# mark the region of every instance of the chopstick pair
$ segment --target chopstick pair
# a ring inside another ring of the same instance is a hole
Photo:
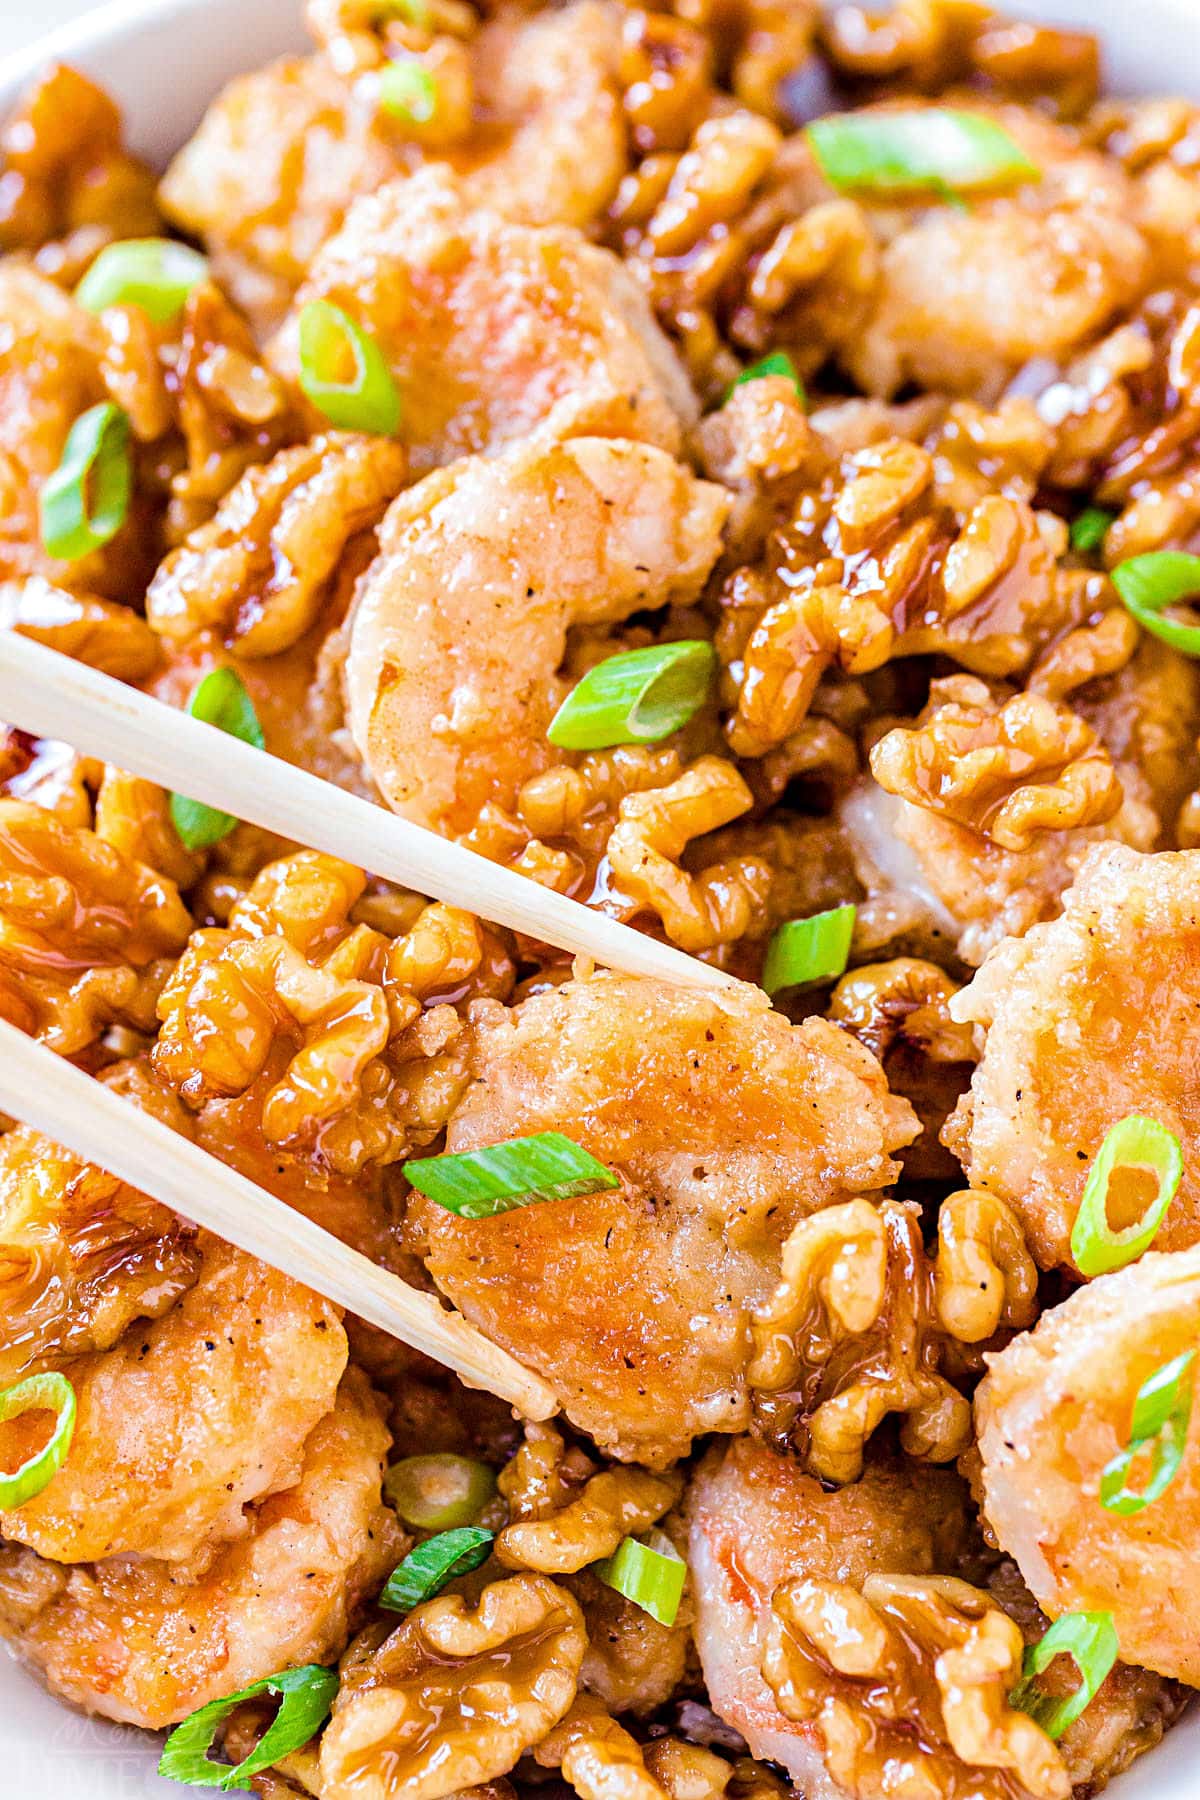
[[[11,630],[0,636],[0,719],[36,737],[60,740],[87,755],[499,924],[627,973],[712,989],[741,986],[731,977],[355,796]],[[0,1107],[72,1151],[455,1371],[469,1385],[486,1388],[534,1420],[558,1410],[552,1388],[435,1298],[411,1287],[212,1156],[17,1030],[0,1021]]]

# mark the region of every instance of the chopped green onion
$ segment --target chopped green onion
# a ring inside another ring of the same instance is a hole
[[[1029,1714],[1048,1736],[1056,1741],[1087,1708],[1117,1660],[1120,1645],[1111,1612],[1066,1613],[1053,1623],[1037,1644],[1026,1647],[1021,1681],[1010,1697],[1011,1705]],[[1060,1701],[1042,1693],[1035,1680],[1058,1655],[1070,1655],[1082,1677],[1076,1691]]]
[[[409,1553],[393,1572],[380,1595],[378,1604],[382,1609],[404,1613],[434,1597],[453,1579],[480,1568],[490,1557],[494,1533],[479,1527],[469,1527],[444,1532],[422,1544]]]
[[[387,63],[380,73],[379,82],[380,104],[387,113],[409,124],[427,124],[436,114],[438,97],[436,80],[431,71],[414,58],[401,58]]]
[[[159,1775],[187,1785],[214,1787],[225,1792],[250,1789],[252,1777],[308,1742],[327,1719],[340,1682],[336,1672],[318,1665],[305,1665],[260,1679],[233,1694],[206,1704],[175,1728],[166,1741],[158,1767]],[[274,1720],[250,1754],[236,1766],[211,1760],[208,1755],[219,1727],[228,1714],[244,1702],[268,1693],[279,1697],[282,1702]]]
[[[439,1531],[474,1523],[497,1491],[495,1473],[488,1464],[454,1453],[433,1453],[406,1458],[387,1469],[383,1485],[384,1496],[406,1523],[423,1529]]]
[[[7,1510],[19,1508],[46,1488],[66,1460],[76,1424],[76,1397],[72,1384],[59,1372],[49,1372],[28,1377],[0,1393],[0,1423],[37,1411],[53,1411],[57,1416],[55,1427],[47,1443],[11,1473],[0,1473],[0,1508]]]
[[[377,344],[344,310],[325,300],[315,300],[304,305],[299,318],[300,386],[309,400],[331,423],[340,428],[386,436],[394,434],[400,421],[400,398],[386,362]]]
[[[654,1544],[631,1537],[624,1539],[612,1556],[592,1566],[592,1573],[666,1627],[674,1624],[680,1605],[687,1573],[687,1565],[676,1553],[665,1533],[654,1532]]]
[[[96,314],[111,306],[130,304],[140,307],[155,324],[165,324],[179,314],[192,290],[208,278],[208,259],[186,245],[165,238],[149,238],[112,243],[100,252],[76,288],[75,300],[88,311]]]
[[[110,541],[126,519],[134,480],[129,449],[129,420],[124,410],[107,401],[94,406],[76,419],[69,433],[58,467],[43,485],[40,497],[40,527],[43,546],[50,556],[61,561],[76,561]]]
[[[208,672],[194,689],[187,709],[189,714],[260,750],[265,748],[263,733],[252,702],[240,678],[232,669],[221,667]],[[177,834],[186,848],[192,850],[209,847],[227,836],[239,822],[236,817],[180,794],[172,793],[170,800],[171,818]]]
[[[791,382],[802,404],[806,402],[805,388],[793,361],[789,354],[783,351],[775,351],[765,356],[742,371],[731,384],[726,399],[738,386],[769,376],[782,376]]]
[[[546,732],[550,743],[568,750],[595,750],[623,744],[659,742],[686,724],[707,701],[718,664],[714,646],[703,640],[685,640],[614,655],[592,668],[564,700]]]
[[[466,1152],[410,1161],[404,1165],[404,1173],[413,1187],[446,1209],[466,1219],[484,1219],[533,1202],[570,1198],[620,1186],[617,1176],[578,1145],[558,1132],[546,1132]]]
[[[1106,509],[1095,506],[1089,506],[1081,511],[1072,522],[1069,535],[1071,547],[1077,552],[1086,553],[1100,548],[1116,515]]]
[[[786,989],[812,985],[841,975],[846,969],[856,917],[856,905],[846,904],[804,919],[788,921],[775,932],[767,948],[761,983],[766,992],[772,995]]]
[[[1143,628],[1172,647],[1188,655],[1200,657],[1200,626],[1162,616],[1165,608],[1189,599],[1200,599],[1200,556],[1176,551],[1160,551],[1137,556],[1118,565],[1112,572],[1112,580],[1128,611]]]
[[[1040,178],[1040,172],[1006,131],[989,118],[967,111],[942,108],[837,114],[810,123],[806,133],[825,176],[837,187],[887,194],[926,190],[942,194],[1008,186]]]
[[[1124,1517],[1137,1514],[1162,1496],[1178,1472],[1185,1453],[1193,1399],[1195,1351],[1187,1351],[1163,1365],[1142,1384],[1134,1402],[1128,1447],[1108,1463],[1101,1474],[1100,1499],[1106,1509]],[[1152,1449],[1149,1480],[1140,1492],[1127,1485],[1131,1469],[1139,1454]]]
[[[1184,1168],[1179,1140],[1155,1120],[1131,1114],[1111,1127],[1091,1168],[1071,1234],[1071,1249],[1078,1270],[1090,1278],[1127,1265],[1150,1246],[1178,1189]],[[1106,1212],[1111,1179],[1117,1170],[1143,1171],[1157,1179],[1158,1192],[1139,1220],[1121,1230],[1113,1232]]]

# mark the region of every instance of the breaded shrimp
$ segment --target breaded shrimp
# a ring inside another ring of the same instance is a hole
[[[333,1404],[349,1352],[336,1309],[288,1277],[214,1239],[207,1239],[200,1278],[167,1314],[155,1323],[132,1325],[113,1349],[60,1365],[76,1389],[77,1427],[66,1464],[41,1493],[18,1509],[0,1512],[0,1532],[59,1562],[82,1562],[131,1553],[172,1562],[205,1561],[215,1546],[247,1532],[246,1507],[296,1480],[308,1435]],[[24,1437],[37,1429],[35,1416],[0,1427],[6,1467],[28,1452]]]
[[[483,1001],[472,1009],[476,1082],[450,1123],[446,1148],[458,1151],[554,1129],[583,1145],[622,1178],[619,1189],[525,1207],[490,1220],[467,1222],[415,1194],[409,1204],[409,1230],[436,1282],[472,1321],[554,1384],[567,1415],[610,1453],[661,1468],[685,1452],[692,1437],[706,1431],[736,1432],[748,1427],[748,1311],[767,1297],[778,1278],[781,1245],[798,1220],[826,1205],[885,1187],[897,1170],[890,1157],[916,1133],[908,1103],[890,1096],[877,1061],[856,1042],[820,1018],[793,1027],[755,991],[717,996],[624,977],[596,976],[533,997],[514,1011]]]
[[[1149,1115],[1180,1138],[1183,1150],[1184,1178],[1155,1241],[1156,1250],[1183,1248],[1200,1241],[1200,1103],[1193,1050],[1200,991],[1200,851],[1143,855],[1120,845],[1093,849],[1064,901],[1062,916],[998,947],[950,1007],[956,1019],[983,1027],[986,1043],[970,1087],[943,1134],[972,1182],[1003,1198],[1020,1217],[1037,1261],[1044,1267],[1071,1266],[1070,1235],[1090,1166],[1110,1128],[1130,1113]]]
[[[1124,1658],[1200,1687],[1200,1614],[1195,1603],[1200,1574],[1200,1405],[1194,1406],[1182,1463],[1163,1495],[1130,1516],[1105,1509],[1099,1491],[1102,1470],[1129,1444],[1131,1415],[1139,1387],[1160,1368],[1200,1344],[1200,1249],[1172,1254],[1151,1253],[1124,1270],[1101,1277],[1043,1315],[1038,1325],[992,1357],[976,1398],[982,1498],[988,1522],[1050,1617],[1073,1610],[1111,1610]],[[1127,1478],[1136,1494],[1145,1490],[1149,1464],[1143,1457]]]
[[[207,243],[218,279],[260,327],[276,325],[322,243],[340,227],[353,200],[418,167],[429,152],[380,106],[377,70],[340,68],[335,57],[320,54],[283,59],[232,81],[214,101],[198,131],[172,162],[159,192],[168,216]],[[531,17],[518,10],[499,12],[466,46],[474,126],[465,144],[435,144],[431,153],[461,169],[477,201],[523,223],[589,225],[611,200],[626,167],[626,135],[616,80],[621,49],[620,19],[615,10],[594,0]]]
[[[555,438],[591,433],[632,438],[678,450],[682,428],[694,422],[698,406],[682,366],[656,323],[643,293],[619,259],[569,226],[534,226],[512,222],[474,202],[469,184],[442,168],[429,168],[356,201],[342,228],[322,249],[269,353],[276,371],[294,381],[298,370],[298,318],[306,302],[326,298],[343,308],[374,338],[391,367],[404,408],[400,432],[418,474],[468,453],[493,451],[536,430]]]
[[[711,1449],[694,1476],[687,1502],[690,1530],[688,1553],[696,1611],[695,1638],[713,1710],[745,1737],[753,1754],[782,1764],[804,1794],[827,1800],[841,1793],[826,1770],[815,1726],[785,1717],[760,1671],[774,1587],[796,1575],[860,1586],[873,1573],[927,1574],[955,1569],[971,1549],[965,1486],[952,1471],[872,1461],[858,1483],[828,1493],[795,1462],[746,1437]]]
[[[1073,135],[1026,108],[973,105],[972,109],[990,114],[1020,145],[1042,174],[1000,198],[976,200],[960,211],[942,203],[911,214],[897,231],[894,209],[879,213],[877,228],[884,241],[875,313],[842,358],[865,391],[888,398],[907,383],[993,401],[1022,364],[1037,356],[1068,357],[1137,299],[1153,271],[1149,247],[1138,225],[1134,186],[1114,159],[1083,150]]]
[[[445,834],[468,830],[487,800],[512,807],[520,784],[559,759],[544,734],[569,685],[558,677],[570,626],[621,622],[637,609],[694,598],[717,557],[728,498],[719,487],[699,481],[662,451],[639,443],[578,437],[564,444],[524,443],[493,459],[473,458],[434,474],[393,502],[380,531],[381,552],[361,584],[349,624],[346,681],[348,720],[360,753],[379,790],[394,809]]]
[[[58,1695],[105,1717],[155,1729],[178,1721],[208,1702],[292,1665],[336,1661],[369,1598],[402,1554],[406,1543],[392,1512],[380,1503],[381,1478],[389,1440],[372,1390],[358,1371],[348,1371],[335,1407],[310,1434],[294,1486],[251,1509],[245,1538],[225,1548],[200,1579],[189,1583],[167,1563],[121,1558],[67,1571],[12,1545],[0,1550],[0,1631]]]

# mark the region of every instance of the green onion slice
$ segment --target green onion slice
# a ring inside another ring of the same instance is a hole
[[[745,369],[738,375],[730,386],[729,393],[741,385],[769,376],[783,376],[792,383],[803,405],[806,401],[805,388],[793,361],[789,354],[783,351],[776,351],[770,353]]]
[[[944,107],[871,113],[844,113],[813,121],[806,132],[824,174],[836,187],[888,194],[925,190],[941,194],[1009,186],[1040,178],[1040,172],[1006,131],[988,117]]]
[[[1185,1352],[1160,1367],[1141,1385],[1134,1403],[1128,1447],[1111,1460],[1102,1471],[1099,1492],[1103,1507],[1121,1516],[1134,1516],[1161,1497],[1177,1474],[1185,1453],[1193,1399],[1195,1350]],[[1149,1479],[1140,1491],[1127,1485],[1134,1461],[1146,1451],[1152,1452]]]
[[[189,1785],[213,1787],[225,1792],[250,1788],[252,1777],[308,1742],[328,1717],[340,1682],[336,1672],[318,1665],[305,1665],[260,1679],[233,1694],[206,1704],[173,1730],[167,1740],[157,1769],[160,1776]],[[273,1721],[253,1751],[237,1766],[211,1760],[208,1755],[219,1727],[228,1714],[244,1702],[267,1693],[280,1697],[281,1705]]]
[[[775,932],[767,948],[761,983],[766,992],[772,995],[786,989],[812,985],[841,975],[846,969],[856,917],[856,905],[846,904],[801,920],[788,921]]]
[[[383,1485],[383,1495],[405,1522],[422,1529],[442,1531],[475,1523],[496,1492],[496,1472],[484,1462],[451,1453],[432,1453],[406,1458],[387,1469]]]
[[[1102,507],[1090,506],[1082,510],[1071,523],[1069,537],[1071,546],[1076,552],[1085,553],[1099,549],[1116,515]]]
[[[139,306],[155,324],[165,324],[179,314],[193,289],[208,278],[209,268],[208,258],[186,245],[165,238],[146,238],[110,244],[100,252],[76,288],[75,299],[86,309],[94,314],[114,305],[130,304]]]
[[[193,690],[187,710],[189,714],[260,750],[265,748],[264,736],[252,702],[240,678],[232,669],[222,667],[210,671]],[[176,833],[186,848],[192,850],[209,847],[227,836],[239,822],[236,817],[180,794],[172,793],[170,800],[170,813]]]
[[[660,742],[687,723],[702,708],[710,693],[718,662],[712,643],[702,640],[684,640],[615,655],[593,667],[564,700],[547,730],[549,742],[567,750],[595,750],[623,744]]]
[[[1150,1246],[1178,1189],[1184,1167],[1179,1139],[1153,1119],[1131,1114],[1111,1127],[1091,1168],[1071,1234],[1071,1251],[1080,1272],[1090,1278],[1127,1265]],[[1106,1210],[1111,1179],[1117,1170],[1144,1171],[1156,1179],[1159,1190],[1141,1218],[1118,1232],[1112,1230]]]
[[[653,1541],[625,1538],[611,1557],[592,1565],[592,1573],[666,1627],[674,1624],[682,1597],[688,1566],[678,1555],[665,1533],[657,1531],[650,1535]]]
[[[47,555],[61,561],[76,561],[112,540],[127,516],[133,485],[128,416],[121,408],[107,401],[93,407],[76,419],[69,433],[58,467],[43,485],[40,497],[40,532]]]
[[[411,1551],[393,1572],[380,1595],[378,1604],[382,1609],[405,1613],[436,1596],[453,1579],[480,1568],[490,1557],[494,1533],[480,1527],[467,1527],[441,1533]]]
[[[431,71],[414,58],[400,58],[386,64],[379,76],[379,99],[384,111],[406,123],[419,125],[428,123],[436,114],[438,97],[436,80]]]
[[[1039,1642],[1026,1648],[1021,1681],[1010,1696],[1011,1705],[1029,1714],[1048,1736],[1056,1741],[1087,1708],[1117,1660],[1120,1645],[1111,1612],[1066,1613],[1052,1624]],[[1082,1677],[1077,1691],[1058,1701],[1040,1691],[1036,1679],[1058,1655],[1070,1655]]]
[[[377,344],[343,309],[325,300],[314,300],[303,306],[299,321],[300,387],[315,407],[336,427],[387,436],[396,433],[400,418],[400,398],[386,362]]]
[[[1200,657],[1200,626],[1163,616],[1165,608],[1189,599],[1200,599],[1200,556],[1176,551],[1160,551],[1137,556],[1118,565],[1112,572],[1112,580],[1128,611],[1143,628],[1172,647],[1190,656]]]
[[[0,1393],[0,1424],[32,1411],[53,1411],[57,1416],[54,1431],[46,1444],[12,1473],[0,1473],[0,1509],[16,1509],[44,1490],[66,1460],[76,1425],[76,1397],[72,1384],[59,1372],[48,1372],[28,1377]]]
[[[546,1132],[466,1152],[410,1161],[404,1165],[404,1173],[413,1187],[446,1209],[466,1219],[485,1219],[533,1202],[570,1198],[620,1186],[617,1177],[584,1149],[559,1132]]]

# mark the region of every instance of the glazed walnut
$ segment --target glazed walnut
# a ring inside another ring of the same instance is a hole
[[[897,728],[878,741],[870,756],[874,779],[886,790],[975,831],[1006,850],[1025,851],[1040,833],[1108,822],[1119,811],[1124,795],[1108,751],[1088,725],[1065,706],[1029,692],[998,702],[983,682],[967,677],[954,677],[932,684],[930,707],[914,729]]]
[[[864,1444],[889,1412],[903,1415],[901,1441],[910,1456],[946,1462],[970,1443],[970,1406],[947,1378],[966,1367],[957,1342],[976,1343],[1003,1324],[1015,1329],[1031,1321],[1037,1276],[1018,1227],[1005,1208],[970,1207],[957,1195],[936,1266],[924,1251],[916,1209],[887,1202],[879,1206],[862,1199],[827,1209],[798,1224],[783,1248],[780,1285],[752,1319],[754,1353],[748,1374],[761,1427],[778,1442],[798,1448],[811,1472],[823,1480],[845,1484],[861,1474]],[[964,1291],[972,1278],[983,1285]]]
[[[542,1767],[557,1768],[582,1800],[668,1800],[665,1790],[648,1770],[643,1752],[634,1738],[592,1696],[579,1696],[566,1717],[534,1751],[536,1762]]]
[[[563,1718],[574,1699],[585,1646],[584,1621],[572,1596],[540,1574],[523,1574],[486,1586],[474,1608],[460,1595],[444,1595],[416,1608],[390,1635],[350,1656],[319,1753],[322,1784],[337,1792],[345,1782],[364,1800],[435,1800],[505,1774]]]
[[[110,98],[79,72],[58,63],[45,71],[8,119],[0,138],[0,251],[35,250],[53,240],[81,234],[80,241],[93,251],[113,237],[140,237],[159,230],[153,173],[124,150],[119,112]]]
[[[464,1023],[443,996],[457,1000],[488,989],[491,975],[481,930],[469,916],[442,905],[421,908],[408,932],[393,939],[350,916],[366,885],[361,871],[314,852],[301,852],[263,870],[230,914],[229,926],[195,932],[158,1005],[162,1027],[154,1051],[155,1069],[193,1107],[253,1090],[265,1140],[310,1153],[344,1175],[401,1158],[414,1146],[428,1144],[442,1128],[469,1079]]]
[[[900,957],[884,963],[862,966],[842,977],[832,993],[827,1016],[866,1046],[883,1063],[900,1035],[936,1062],[975,1061],[974,1039],[971,1029],[955,1023],[949,1013],[949,1002],[960,987],[938,965],[913,957]]]
[[[37,575],[18,581],[0,583],[0,628],[13,630],[119,680],[139,685],[156,672],[161,660],[161,644],[143,618],[129,607],[94,595],[72,593]]]
[[[216,629],[241,656],[269,657],[293,646],[316,620],[349,540],[374,526],[404,480],[407,462],[402,448],[386,439],[332,432],[280,453],[264,467],[248,470],[208,524],[199,528],[159,569],[147,594],[148,617],[157,632],[181,642],[208,626]]]
[[[69,828],[40,807],[13,800],[0,801],[0,1013],[65,1056],[80,1053],[114,1021],[143,1032],[152,1031],[156,1000],[173,960],[186,941],[190,918],[173,883],[121,853],[89,831]]]
[[[753,856],[713,865],[694,877],[679,865],[688,842],[724,825],[749,810],[753,798],[732,762],[706,755],[666,787],[627,796],[620,804],[617,823],[608,840],[607,853],[616,885],[638,905],[658,913],[668,937],[686,951],[708,950],[743,936],[763,907],[772,877],[767,863]]]
[[[590,1478],[579,1493],[560,1510],[548,1516],[508,1524],[496,1538],[495,1553],[500,1562],[513,1569],[535,1569],[548,1574],[571,1574],[612,1554],[624,1538],[640,1534],[658,1521],[680,1498],[683,1480],[675,1474],[657,1474],[635,1467],[610,1468]]]
[[[911,1773],[913,1791],[961,1798],[1067,1800],[1072,1786],[1057,1748],[1031,1718],[1010,1706],[1009,1694],[1020,1678],[1024,1645],[1020,1628],[982,1592],[953,1577],[871,1575],[859,1590],[848,1583],[799,1578],[775,1588],[762,1670],[782,1711],[791,1719],[814,1722],[832,1778],[857,1800],[879,1793],[886,1769],[900,1758]]]
[[[29,1128],[20,1125],[0,1138],[0,1386],[5,1386],[61,1357],[108,1349],[135,1318],[159,1318],[195,1281],[199,1266],[194,1230],[165,1209],[98,1168],[83,1164]]]

